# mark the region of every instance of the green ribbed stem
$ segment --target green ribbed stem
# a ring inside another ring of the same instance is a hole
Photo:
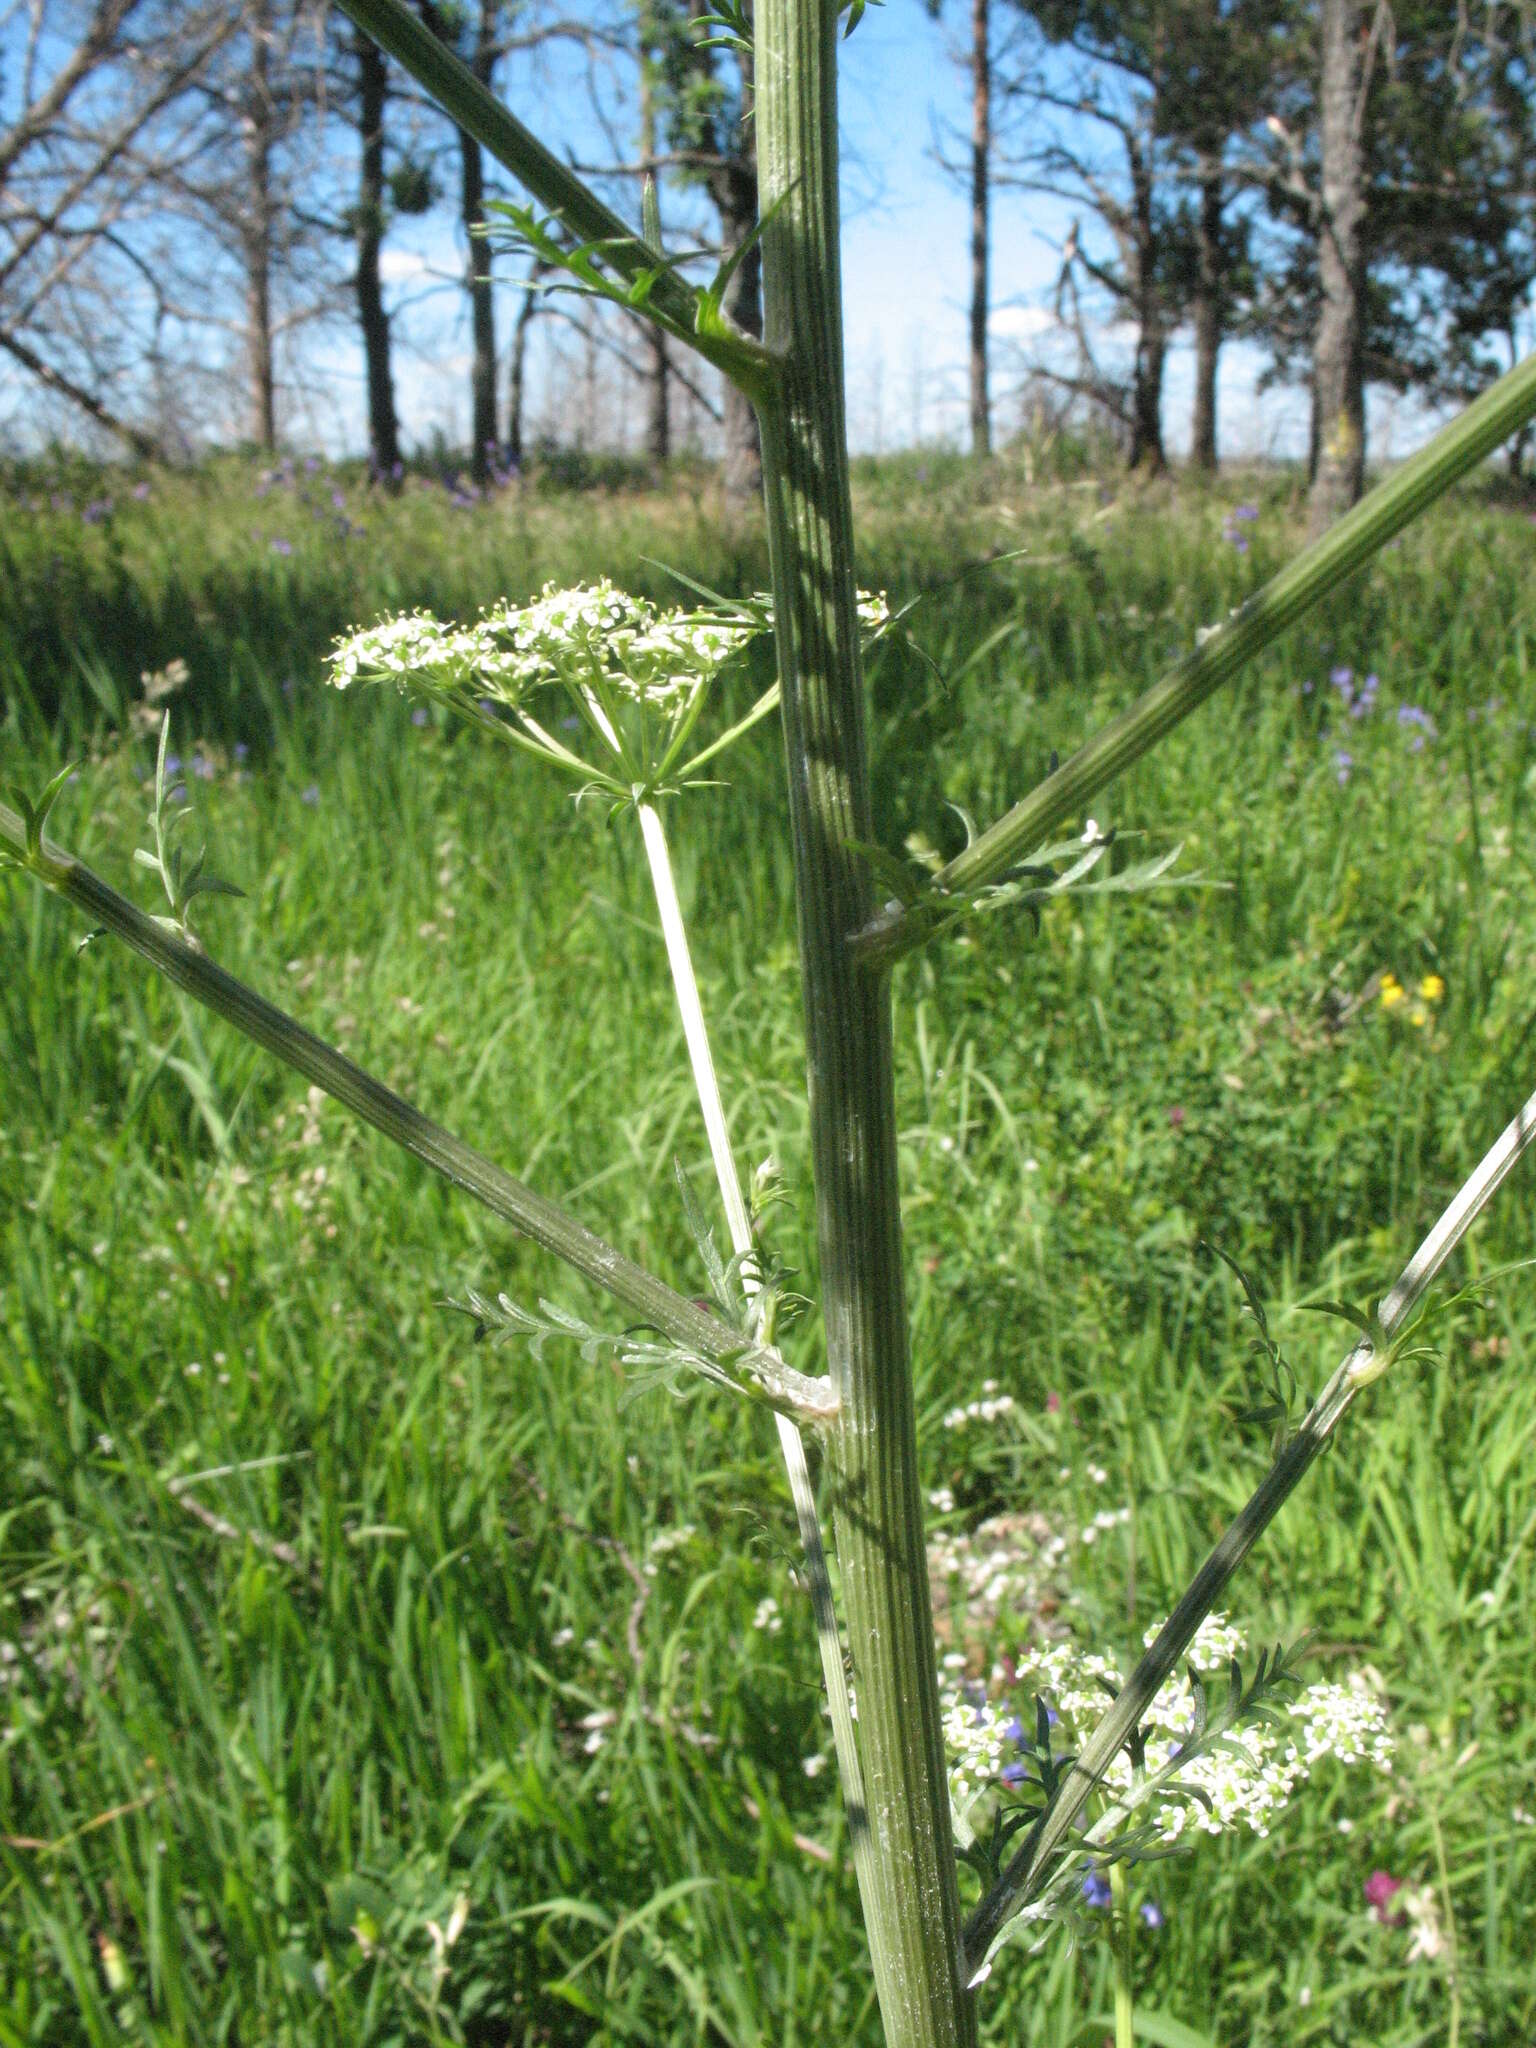
[[[1385,1356],[1370,1338],[1362,1338],[1340,1363],[1251,1496],[1216,1543],[1111,1706],[1060,1781],[1047,1810],[1000,1878],[973,1910],[964,1932],[969,1970],[980,1969],[1012,1916],[1047,1889],[1056,1862],[1083,1808],[1251,1550],[1321,1454],[1362,1388],[1369,1387],[1391,1365],[1390,1343],[1473,1224],[1536,1141],[1536,1094],[1532,1094],[1473,1170],[1380,1303],[1375,1317]]]
[[[917,1463],[898,1197],[891,1019],[886,985],[857,971],[847,938],[871,910],[866,867],[851,845],[872,838],[844,415],[839,256],[835,0],[756,0],[755,81],[766,344],[782,363],[782,401],[760,412],[798,909],[823,1314],[840,1419],[827,1436],[845,1625],[852,1660],[872,1850],[863,1904],[887,2048],[969,2048],[975,2037],[974,2003],[962,1984],[959,1913]]]
[[[932,888],[962,898],[1000,878],[1047,840],[1062,823],[1080,816],[1093,796],[1147,752],[1265,648],[1356,571],[1442,494],[1536,415],[1536,356],[1532,356],[1501,379],[1211,633],[1173,669],[936,875]],[[921,914],[891,904],[856,935],[855,950],[865,967],[886,967],[924,941],[931,927]]]
[[[32,866],[36,879],[79,907],[93,923],[117,936],[178,987],[253,1039],[400,1146],[624,1304],[648,1324],[724,1369],[746,1392],[806,1422],[824,1418],[831,1398],[825,1384],[794,1372],[770,1353],[746,1351],[738,1333],[614,1249],[552,1201],[540,1196],[441,1126],[330,1045],[219,967],[202,952],[140,910],[77,860],[48,841]],[[27,863],[27,836],[22,821],[10,807],[0,803],[0,845]]]
[[[561,159],[548,150],[432,31],[405,0],[337,0],[343,12],[411,74],[453,121],[521,182],[582,243],[603,243],[603,266],[631,282],[655,270],[654,253],[635,230],[601,200]],[[701,333],[696,328],[697,299],[693,288],[674,272],[664,270],[654,279],[646,305],[705,358],[739,379],[750,373],[761,379],[771,378],[772,368],[750,338],[723,327]]]

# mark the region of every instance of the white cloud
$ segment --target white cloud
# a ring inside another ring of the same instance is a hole
[[[382,250],[379,263],[381,278],[387,283],[405,282],[424,275],[431,269],[427,259],[418,252],[401,248]]]
[[[1045,307],[1015,306],[1003,306],[989,313],[988,325],[989,333],[994,337],[1017,340],[1029,339],[1054,330],[1058,325],[1055,316]]]

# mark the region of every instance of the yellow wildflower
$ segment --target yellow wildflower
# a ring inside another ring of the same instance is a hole
[[[1408,1018],[1409,1023],[1415,1027],[1422,1027],[1428,1022],[1428,1012],[1420,1005],[1415,1005]]]
[[[1418,993],[1425,1001],[1433,1003],[1441,1000],[1445,993],[1445,982],[1438,974],[1430,973],[1420,981]]]
[[[1394,974],[1389,971],[1382,975],[1379,994],[1381,1005],[1385,1008],[1390,1008],[1403,1001],[1406,993]]]

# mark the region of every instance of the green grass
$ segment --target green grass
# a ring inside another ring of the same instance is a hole
[[[721,1397],[641,1397],[572,1356],[481,1344],[443,1301],[470,1284],[604,1312],[573,1281],[181,999],[31,886],[6,883],[0,952],[0,2043],[873,2042],[878,2037],[834,1786],[801,1764],[830,1746],[773,1431]],[[907,1228],[922,1451],[957,1529],[1028,1509],[1074,1539],[1034,1612],[961,1636],[978,1660],[1045,1620],[1103,1646],[1140,1637],[1263,1468],[1265,1433],[1244,1424],[1248,1336],[1231,1281],[1192,1248],[1205,1235],[1253,1272],[1304,1384],[1338,1357],[1338,1327],[1296,1308],[1315,1295],[1375,1296],[1528,1088],[1536,974],[1533,538],[1525,509],[1470,494],[1435,516],[1096,807],[1221,886],[979,925],[899,970],[896,989]],[[708,1174],[638,843],[550,780],[376,694],[336,699],[317,680],[331,636],[396,604],[453,610],[600,570],[661,596],[666,560],[725,590],[766,582],[760,529],[709,496],[529,492],[468,511],[423,482],[392,505],[329,473],[273,485],[233,463],[129,497],[123,479],[16,473],[0,509],[0,779],[36,786],[66,756],[86,759],[54,829],[121,886],[142,835],[151,740],[124,734],[142,671],[188,661],[172,744],[215,770],[190,786],[217,868],[249,892],[202,914],[216,956],[688,1292],[703,1289],[671,1180],[674,1156]],[[1377,1385],[1240,1579],[1232,1609],[1258,1639],[1314,1631],[1324,1669],[1376,1669],[1402,1746],[1393,1780],[1325,1774],[1268,1842],[1225,1840],[1147,1874],[1167,1925],[1139,1943],[1143,2007],[1225,2044],[1443,2042],[1463,2042],[1528,2043],[1536,2026],[1536,1746],[1528,1704],[1536,1526],[1536,1286],[1520,1274],[1440,1328],[1441,1361]],[[860,474],[864,583],[926,600],[916,630],[952,688],[897,649],[871,675],[878,824],[887,843],[960,844],[952,802],[990,819],[1295,546],[1289,484],[1263,478],[1246,558],[1221,538],[1231,493],[1139,496],[911,457]],[[816,1293],[792,900],[776,734],[767,725],[670,828],[740,1156],[786,1163],[777,1247]],[[1062,2047],[1103,2037],[1108,1952],[1055,1941],[1003,1960],[984,1998],[987,2037]],[[1444,1887],[1457,1967],[1414,1961],[1361,1895],[1373,1868]],[[1530,1196],[1518,1178],[1471,1240],[1461,1276],[1529,1253]],[[1421,1026],[1374,992],[1382,971],[1447,984]],[[1018,1405],[983,1435],[941,1423],[990,1378]],[[1377,709],[1352,722],[1328,672],[1379,673]],[[470,1911],[438,1981],[433,1936],[463,1894]],[[1414,754],[1398,706],[1426,708],[1438,737]],[[1095,1512],[1134,1505],[1133,1519],[1082,1543]],[[47,501],[116,498],[100,524]],[[794,1362],[819,1370],[813,1317]],[[752,1627],[771,1593],[783,1631]]]

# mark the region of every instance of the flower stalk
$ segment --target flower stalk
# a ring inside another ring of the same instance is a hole
[[[1117,1858],[1109,1866],[1112,1923],[1111,1931],[1114,1977],[1114,2048],[1134,2048],[1134,1920],[1130,1897],[1129,1875],[1125,1861]]]
[[[694,1080],[734,1252],[740,1260],[741,1283],[749,1305],[761,1292],[754,1231],[735,1162],[662,820],[655,805],[642,801],[637,809]],[[862,1896],[872,1884],[870,1835],[866,1819],[862,1775],[839,1628],[803,1438],[793,1419],[780,1411],[775,1420],[804,1553],[854,1865]]]

